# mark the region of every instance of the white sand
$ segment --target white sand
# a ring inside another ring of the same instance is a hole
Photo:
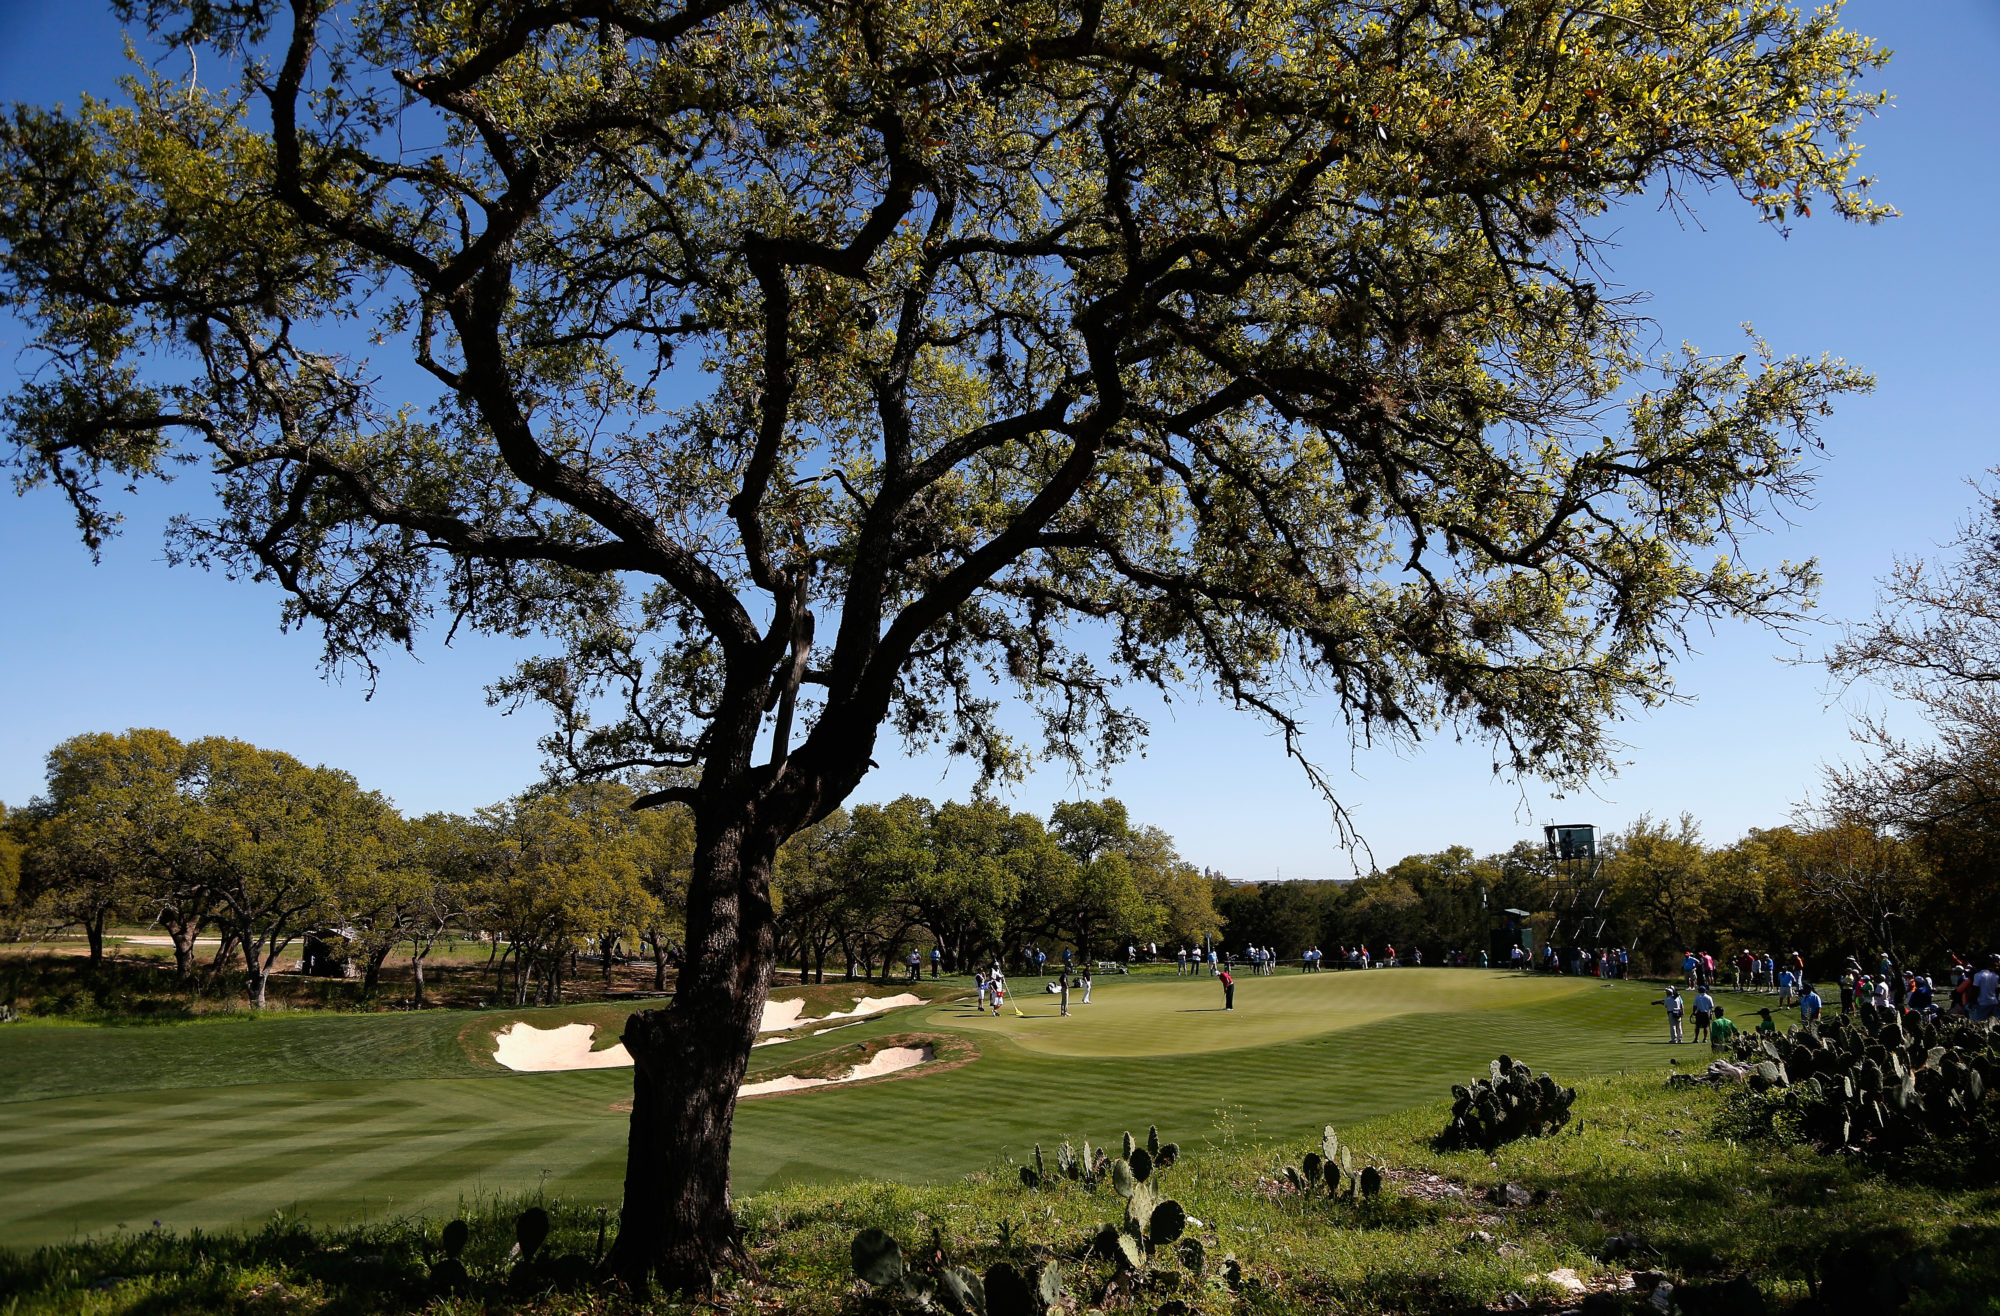
[[[496,1036],[494,1058],[503,1066],[517,1071],[544,1072],[631,1066],[633,1062],[623,1043],[594,1052],[590,1047],[597,1027],[592,1024],[576,1023],[545,1030],[517,1021]]]
[[[849,1081],[880,1076],[910,1068],[934,1058],[934,1050],[928,1046],[918,1047],[898,1047],[886,1048],[876,1053],[869,1061],[852,1069],[839,1081]]]
[[[503,1067],[522,1072],[547,1072],[632,1066],[632,1058],[622,1043],[598,1051],[591,1048],[597,1025],[578,1023],[543,1030],[518,1020],[496,1035],[494,1057]],[[885,1047],[868,1060],[836,1078],[802,1078],[788,1074],[741,1087],[742,1097],[788,1091],[885,1076],[935,1059],[933,1047]],[[854,1013],[873,1013],[917,999],[891,998],[864,1011],[859,1006],[872,1004],[865,997]],[[791,1039],[762,1040],[753,1046],[774,1045]]]
[[[739,1090],[739,1096],[750,1096],[803,1089],[832,1084],[835,1080],[820,1078],[802,1078],[786,1075],[769,1080],[743,1085]]]
[[[805,1006],[805,1000],[767,1001],[759,1031],[775,1031],[833,1020],[850,1020],[892,1009],[923,1003],[923,998],[914,994],[904,993],[890,997],[862,997],[847,1011],[833,1011],[819,1018],[802,1017]]]
[[[787,1029],[798,1023],[806,1003],[803,999],[781,1001],[767,1001],[758,1031],[771,1031]]]
[[[923,998],[915,994],[906,993],[884,998],[864,997],[857,1001],[851,1010],[830,1012],[819,1020],[803,1020],[799,1022],[822,1022],[835,1019],[850,1019],[881,1012],[887,1010],[922,1003]]]
[[[863,1064],[850,1068],[848,1072],[836,1079],[804,1078],[788,1075],[741,1087],[740,1097],[797,1090],[882,1076],[911,1068],[935,1058],[933,1047],[886,1047]]]

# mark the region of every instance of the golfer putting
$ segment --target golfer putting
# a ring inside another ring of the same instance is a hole
[[[1224,1009],[1233,1012],[1234,978],[1227,968],[1222,968],[1217,976],[1223,988],[1225,1002]]]

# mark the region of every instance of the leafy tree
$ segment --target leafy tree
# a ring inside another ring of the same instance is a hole
[[[105,926],[116,913],[150,918],[160,909],[173,936],[181,977],[191,970],[193,940],[207,914],[202,855],[193,833],[198,826],[184,791],[187,748],[163,730],[135,729],[122,733],[89,733],[62,742],[47,757],[47,793],[32,805],[40,823],[25,867],[39,907],[55,923],[82,927],[87,939],[91,969],[101,967]]]
[[[28,820],[19,809],[10,814],[4,802],[0,802],[0,937],[10,939],[22,916],[20,879],[25,845],[22,838]]]
[[[1025,875],[1022,848],[1046,840],[1040,821],[1029,815],[1015,813],[988,799],[968,803],[946,802],[931,814],[928,828],[933,864],[909,886],[905,895],[917,920],[937,938],[946,968],[954,973],[971,965],[981,954],[1000,951],[1007,911],[1020,900]]]
[[[769,880],[782,841],[840,805],[870,768],[881,727],[971,756],[987,775],[1021,771],[1027,751],[999,729],[995,681],[1040,709],[1047,753],[1088,762],[1124,753],[1144,729],[1119,703],[1120,682],[1212,684],[1301,750],[1300,692],[1324,689],[1360,739],[1406,741],[1447,724],[1490,738],[1501,768],[1575,782],[1607,761],[1603,724],[1624,703],[1658,699],[1688,618],[1787,615],[1810,587],[1809,566],[1765,576],[1704,555],[1802,482],[1800,456],[1830,398],[1866,382],[1839,362],[1643,355],[1633,313],[1593,283],[1594,226],[1617,199],[1694,184],[1724,190],[1780,223],[1811,210],[1875,219],[1850,135],[1879,101],[1856,84],[1884,58],[1870,42],[1776,0],[1730,6],[1614,0],[1587,12],[1416,0],[1325,5],[833,6],[760,0],[427,7],[126,2],[154,44],[206,52],[184,79],[147,67],[120,104],[18,109],[0,132],[0,300],[29,327],[31,365],[1,413],[24,482],[58,485],[93,547],[114,527],[102,490],[202,462],[218,483],[218,512],[178,522],[173,552],[281,585],[287,622],[317,624],[335,664],[410,642],[429,621],[549,636],[559,652],[521,667],[498,693],[552,706],[556,765],[584,775],[678,765],[696,782],[653,794],[695,810],[687,959],[673,1006],[628,1025],[635,1089],[621,1230],[609,1264],[628,1282],[704,1283],[733,1254],[728,1131],[776,950]],[[392,351],[434,386],[425,398],[375,353]]]
[[[1632,945],[1652,955],[1677,962],[1683,951],[1702,948],[1711,919],[1710,904],[1717,880],[1693,815],[1683,813],[1676,827],[1642,814],[1621,834],[1606,839],[1603,876],[1621,925],[1631,930]]]
[[[1922,926],[1917,917],[1931,891],[1932,875],[1918,847],[1889,834],[1850,821],[1803,835],[1790,854],[1791,875],[1804,905],[1835,924],[1851,944],[1858,942],[1889,961],[1891,995],[1900,1010],[1905,996],[1903,965],[1910,948],[1908,933]]]
[[[410,948],[413,981],[412,1002],[415,1009],[423,1009],[425,992],[425,963],[439,940],[461,925],[470,907],[480,877],[494,862],[493,836],[477,820],[440,811],[411,820],[400,829],[401,864],[412,883],[400,911],[401,938]]]
[[[1151,824],[1132,829],[1123,847],[1139,899],[1148,908],[1143,931],[1146,938],[1196,945],[1220,932],[1221,920],[1213,902],[1213,888],[1196,867],[1181,857],[1170,834]],[[1127,930],[1134,936],[1140,935],[1140,927]]]
[[[890,961],[916,919],[905,896],[930,876],[936,863],[926,835],[934,808],[928,800],[905,795],[886,805],[860,805],[850,811],[836,870],[840,896],[834,907],[834,929],[846,959],[846,976],[852,978],[858,965],[864,977],[871,977],[878,961],[887,973]]]
[[[803,978],[809,967],[814,981],[823,983],[826,957],[839,943],[840,905],[844,898],[842,851],[848,829],[848,816],[844,808],[794,834],[779,851],[771,889],[781,937],[789,942]]]
[[[632,792],[614,783],[594,783],[532,794],[481,812],[504,842],[476,894],[478,917],[504,935],[508,946],[500,968],[511,962],[514,1004],[559,1002],[569,961],[582,950],[604,944],[608,934],[631,929],[656,916],[629,813]]]
[[[289,755],[225,737],[207,737],[188,745],[191,790],[203,810],[204,843],[220,918],[244,964],[249,992],[258,1009],[266,1006],[269,976],[280,956],[298,937],[342,910],[346,897],[373,880],[388,854],[395,813],[383,796],[362,790],[350,774],[326,767],[308,767]]]
[[[656,915],[640,932],[654,959],[654,990],[665,991],[667,967],[672,946],[685,935],[685,913],[695,847],[693,814],[685,805],[669,805],[639,814],[637,856],[652,903],[648,908]]]

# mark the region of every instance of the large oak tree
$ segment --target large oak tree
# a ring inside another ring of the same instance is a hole
[[[1774,0],[1601,0],[1596,4],[1295,0],[561,0],[411,5],[125,0],[161,58],[111,102],[16,110],[0,135],[0,297],[34,328],[29,369],[4,406],[17,471],[66,495],[92,546],[114,527],[103,489],[201,463],[220,493],[175,530],[178,555],[277,583],[288,623],[317,625],[333,662],[359,662],[436,624],[548,637],[552,650],[498,690],[554,708],[553,761],[576,775],[680,769],[696,827],[685,964],[672,1007],[632,1018],[635,1095],[616,1270],[631,1283],[700,1281],[735,1248],[727,1180],[731,1114],[774,960],[769,880],[778,845],[852,793],[888,728],[1010,774],[1032,749],[1007,735],[1001,693],[1024,697],[1056,755],[1115,758],[1143,731],[1117,694],[1123,681],[1206,688],[1273,723],[1295,751],[1307,698],[1375,741],[1451,726],[1493,741],[1498,768],[1574,781],[1607,763],[1606,723],[1625,702],[1658,699],[1689,619],[1788,614],[1811,586],[1808,566],[1759,575],[1733,560],[1732,535],[1802,481],[1800,456],[1831,396],[1866,382],[1838,361],[1647,354],[1629,307],[1599,287],[1592,233],[1618,200],[1712,188],[1783,224],[1811,209],[1875,218],[1849,136],[1878,100],[1856,84],[1881,58],[1870,42]]]

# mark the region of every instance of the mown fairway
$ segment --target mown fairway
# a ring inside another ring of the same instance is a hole
[[[239,1225],[282,1211],[329,1219],[451,1209],[460,1199],[520,1191],[615,1203],[622,1169],[627,1070],[531,1075],[500,1071],[490,1060],[492,1032],[519,1017],[543,1027],[586,1019],[609,1041],[624,1007],[278,1018],[144,1027],[14,1026],[0,1031],[0,1245],[19,1246],[118,1227]],[[1102,1141],[1151,1123],[1187,1146],[1225,1138],[1293,1137],[1440,1098],[1502,1050],[1563,1077],[1693,1062],[1696,1048],[1666,1048],[1647,985],[1523,977],[1475,970],[1403,969],[1240,979],[1235,1013],[1222,1013],[1220,989],[1208,978],[1100,978],[1091,1004],[1060,1020],[1054,998],[1016,989],[1024,1017],[975,1016],[965,1004],[925,1005],[753,1053],[752,1076],[780,1075],[802,1059],[867,1038],[915,1030],[963,1034],[982,1054],[963,1068],[896,1081],[748,1100],[737,1118],[736,1187],[746,1193],[771,1183],[873,1176],[924,1181],[964,1173],[1068,1136]]]

